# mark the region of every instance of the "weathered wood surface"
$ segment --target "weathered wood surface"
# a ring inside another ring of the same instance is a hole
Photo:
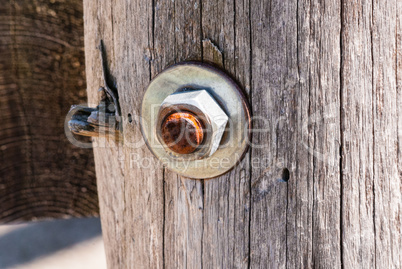
[[[15,1],[2,1],[0,5],[0,143],[0,222],[7,222],[48,218],[58,218],[72,216],[89,216],[98,215],[98,207],[93,154],[91,150],[77,148],[68,141],[64,133],[64,119],[72,104],[86,103],[86,95],[83,41],[83,6],[81,1],[29,1],[17,0]]]
[[[401,188],[402,168],[400,143],[402,138],[401,102],[401,1],[306,1],[302,0],[282,1],[215,1],[175,0],[93,1],[85,0],[84,4],[86,63],[89,100],[96,105],[100,97],[95,89],[100,85],[102,76],[96,45],[102,38],[105,42],[111,76],[119,94],[123,121],[124,144],[114,144],[101,139],[96,140],[95,157],[101,214],[109,268],[337,268],[401,268]],[[145,144],[133,145],[141,140],[139,120],[142,96],[150,80],[169,65],[186,60],[202,60],[212,62],[221,67],[239,82],[250,100],[254,119],[253,146],[239,166],[228,174],[215,179],[196,181],[183,178],[158,166]],[[291,177],[286,177],[287,168]]]

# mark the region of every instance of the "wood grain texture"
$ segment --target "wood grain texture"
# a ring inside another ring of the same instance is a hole
[[[345,1],[343,6],[342,55],[342,105],[341,109],[342,121],[342,177],[343,181],[342,198],[343,254],[343,260],[345,268],[375,268],[375,243],[374,204],[373,139],[373,76],[372,39],[373,7],[371,1],[359,1],[355,3]]]
[[[396,150],[397,148],[398,174],[392,179],[399,183],[399,189],[393,189],[393,193],[401,195],[402,191],[402,123],[402,1],[397,1],[396,8],[396,76],[396,86],[397,92],[396,101],[397,129],[397,141]],[[399,196],[401,200],[397,201],[395,205],[391,204],[394,208],[392,217],[393,221],[390,228],[394,235],[397,235],[394,239],[395,245],[397,246],[397,250],[401,251],[402,247],[402,228],[401,221],[402,201],[401,203],[402,198]],[[402,258],[399,254],[399,264],[402,265]],[[395,128],[395,123],[391,125]]]
[[[252,16],[251,26],[252,62],[251,101],[252,99],[253,128],[257,130],[264,130],[253,135],[252,159],[262,160],[259,166],[252,165],[251,178],[251,188],[250,253],[250,268],[257,268],[270,267],[285,268],[287,259],[286,241],[287,237],[287,202],[288,184],[280,179],[278,172],[281,165],[288,165],[289,158],[288,143],[293,142],[288,139],[292,134],[287,131],[288,126],[287,119],[296,115],[292,112],[293,106],[289,107],[286,103],[294,101],[295,86],[286,84],[293,79],[297,79],[297,51],[296,18],[289,14],[296,14],[296,1],[286,3],[280,1],[268,2],[251,1],[251,12]],[[292,170],[292,182],[294,175]]]
[[[111,80],[108,84],[117,87],[122,114],[124,135],[124,146],[102,139],[96,139],[94,143],[95,163],[98,181],[98,191],[103,194],[99,200],[108,265],[111,268],[135,267],[140,268],[161,268],[163,264],[163,208],[163,169],[154,167],[142,168],[142,164],[135,160],[151,159],[151,154],[144,145],[136,148],[135,144],[143,142],[138,117],[140,112],[143,93],[151,77],[150,63],[152,42],[153,9],[151,1],[130,1],[115,3],[108,1],[84,1],[84,22],[86,27],[85,31],[86,65],[88,85],[88,95],[90,103],[95,104],[99,101],[100,96],[97,90],[102,83],[102,68],[100,64],[99,54],[96,48],[102,38],[104,42],[107,62]],[[132,116],[132,122],[128,121],[129,112]]]
[[[246,154],[241,163],[228,173],[216,179],[206,180],[204,184],[203,250],[203,268],[246,268],[249,263],[249,228],[250,206],[250,167],[249,163],[250,155]],[[248,1],[231,2],[227,1],[202,1],[203,60],[211,62],[225,70],[241,87],[246,95],[250,93],[250,48],[249,5]]]
[[[64,133],[64,121],[71,105],[86,102],[83,38],[83,6],[81,1],[2,1],[0,8],[0,145],[0,223],[48,218],[65,218],[71,216],[98,216],[98,206],[93,156],[92,149],[79,149],[68,141]]]
[[[402,250],[401,235],[401,177],[398,170],[398,135],[400,126],[396,124],[398,116],[397,99],[397,50],[397,16],[398,12],[397,1],[388,1],[384,3],[373,1],[373,34],[372,38],[373,76],[373,127],[374,197],[375,254],[376,265],[387,268],[398,268],[402,267],[400,254]]]
[[[310,1],[304,0],[280,1],[194,1],[175,0],[123,1],[85,1],[85,25],[88,89],[95,89],[100,82],[101,74],[95,46],[102,37],[105,41],[111,75],[120,97],[123,117],[131,116],[138,120],[143,93],[150,80],[168,66],[183,60],[199,60],[213,63],[223,69],[240,84],[250,101],[254,118],[252,147],[238,167],[227,174],[211,180],[192,180],[181,177],[159,166],[144,144],[139,148],[124,144],[95,148],[96,166],[99,183],[101,213],[109,267],[130,268],[313,268],[391,268],[400,266],[400,225],[401,151],[399,145],[401,137],[401,36],[399,32],[401,18],[397,11],[401,4],[395,0],[383,5],[378,2],[354,1]],[[139,120],[125,121],[123,125],[125,140],[140,141]],[[95,103],[100,98],[95,91],[90,90],[90,100]],[[140,167],[137,162],[150,163]],[[102,146],[102,140],[95,141]]]

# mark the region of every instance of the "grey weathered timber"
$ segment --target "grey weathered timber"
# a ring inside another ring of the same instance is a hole
[[[132,267],[153,268],[159,268],[163,267],[164,193],[163,172],[162,168],[150,167],[143,169],[138,168],[142,164],[134,162],[143,158],[150,160],[151,154],[144,145],[138,148],[134,145],[142,140],[139,123],[140,106],[144,89],[151,79],[150,65],[152,42],[152,15],[153,9],[151,1],[127,1],[116,3],[109,1],[102,1],[96,2],[84,1],[84,15],[87,79],[88,90],[89,104],[95,107],[99,100],[100,94],[97,90],[102,83],[102,68],[100,64],[99,53],[96,47],[100,39],[104,41],[110,77],[109,85],[116,85],[119,95],[120,106],[123,114],[124,142],[126,146],[120,147],[112,141],[102,139],[94,141],[95,163],[98,181],[98,190],[105,195],[100,198],[100,209],[103,220],[105,248],[109,267],[114,268]],[[132,121],[130,124],[127,115],[132,113]]]
[[[90,102],[96,104],[100,97],[95,90],[101,82],[101,68],[95,47],[102,38],[105,42],[111,83],[118,91],[123,121],[124,143],[116,144],[96,138],[95,157],[101,214],[109,268],[385,268],[400,268],[401,232],[400,222],[401,212],[401,105],[402,39],[399,30],[402,25],[400,15],[401,1],[389,1],[385,3],[361,1],[255,1],[162,1],[88,1],[84,2],[87,76]],[[241,163],[228,174],[209,180],[192,180],[180,177],[158,165],[145,145],[141,141],[139,120],[142,96],[150,80],[169,65],[186,60],[210,61],[224,70],[238,82],[249,99],[254,117],[252,146]]]
[[[384,2],[373,1],[372,49],[373,65],[372,64],[373,78],[373,143],[374,203],[375,265],[384,268],[402,268],[402,238],[401,229],[402,181],[401,167],[398,168],[398,153],[402,141],[398,140],[398,134],[401,139],[402,126],[398,125],[398,113],[397,77],[402,73],[397,68],[398,54],[397,49],[402,50],[397,44],[398,29],[396,24],[402,10],[398,10],[397,0]]]
[[[391,128],[397,128],[396,133],[397,137],[394,137],[398,146],[396,148],[397,159],[398,163],[396,164],[397,168],[397,174],[393,176],[392,180],[397,182],[392,182],[392,192],[398,196],[399,196],[399,201],[394,198],[392,202],[396,204],[387,205],[393,208],[392,216],[392,222],[390,225],[390,229],[392,232],[393,245],[396,247],[393,252],[394,261],[397,259],[398,255],[396,251],[402,252],[402,229],[400,220],[401,218],[401,204],[402,196],[401,198],[402,180],[402,139],[402,34],[400,29],[402,29],[402,1],[397,1],[396,8],[396,42],[396,93],[397,91],[395,112],[397,117],[397,124],[392,123]],[[402,256],[399,254],[399,266],[402,266]],[[395,148],[395,144],[390,146]],[[398,184],[399,186],[399,193],[398,190]]]
[[[1,1],[0,8],[0,223],[55,218],[61,218],[98,215],[98,202],[93,153],[91,149],[79,149],[69,142],[64,133],[64,121],[71,105],[85,103],[86,97],[83,39],[83,2],[78,0],[68,1],[44,1],[14,0],[16,1]]]
[[[342,121],[341,125],[342,135],[342,180],[343,184],[342,193],[342,201],[343,251],[344,255],[343,259],[345,268],[374,268],[376,259],[375,254],[374,192],[373,153],[374,148],[373,131],[373,56],[372,52],[373,40],[372,32],[373,16],[373,6],[371,1],[359,1],[358,5],[345,1],[342,17],[343,21],[342,38],[342,75],[341,111]]]

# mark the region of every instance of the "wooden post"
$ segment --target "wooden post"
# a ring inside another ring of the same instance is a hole
[[[85,0],[84,4],[86,61],[89,101],[95,105],[99,100],[98,88],[102,83],[102,72],[96,47],[100,39],[104,40],[111,79],[118,91],[123,119],[124,145],[100,139],[95,140],[95,157],[102,224],[108,263],[110,268],[326,268],[398,268],[402,266],[401,216],[402,138],[402,74],[401,1],[307,1],[303,0],[281,1],[220,1],[174,0],[93,1]],[[149,81],[169,65],[186,60],[211,61],[231,75],[242,87],[250,100],[254,121],[253,146],[240,164],[228,174],[211,180],[189,180],[157,166],[152,155],[145,145],[138,147],[133,144],[142,140],[139,122],[142,98]]]

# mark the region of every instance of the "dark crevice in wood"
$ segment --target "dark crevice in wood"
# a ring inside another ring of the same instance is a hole
[[[201,50],[200,51],[200,55],[203,62],[204,60],[204,51],[203,42],[204,38],[203,27],[202,18],[203,20],[203,5],[202,0],[199,0],[200,10],[200,46]]]
[[[285,262],[286,268],[290,267],[288,265],[288,224],[289,226],[287,219],[288,221],[289,203],[289,184],[287,184],[286,189],[286,218],[285,216],[286,223],[286,227],[285,236],[286,234],[285,243]],[[281,176],[282,180],[283,180],[287,183],[289,179],[289,171],[286,167],[285,169],[283,169]],[[283,175],[286,174],[286,170],[287,171],[287,175]]]
[[[151,65],[152,60],[157,56],[153,55],[155,54],[155,0],[152,0],[152,31],[151,29],[152,37],[151,36],[152,44],[152,48],[150,42],[149,43],[150,38],[148,36],[148,47],[151,52],[150,55],[149,70],[150,78],[151,81],[152,77],[152,63]]]
[[[165,172],[165,168],[162,168],[162,181],[163,187],[162,185],[163,199],[163,212],[162,231],[162,260],[163,268],[166,268],[165,253],[165,249],[166,243],[165,245],[166,237],[165,239],[166,233],[165,234],[166,224],[166,200],[165,179],[166,181]]]
[[[234,59],[236,59],[237,55],[236,56],[237,43],[236,26],[236,0],[233,0],[233,39],[234,55]],[[237,66],[235,63],[234,68],[233,78],[235,78],[237,77]],[[223,54],[222,52],[222,56],[223,58]]]
[[[315,267],[315,244],[314,242],[315,236],[314,229],[315,231],[314,214],[316,212],[315,207],[316,206],[315,201],[315,182],[316,184],[315,177],[315,169],[316,167],[315,162],[315,158],[313,158],[312,163],[312,187],[313,185],[312,192],[312,198],[313,196],[312,203],[312,219],[311,221],[312,225],[311,230],[312,228],[312,266]],[[315,127],[312,128],[314,128],[313,132],[314,132],[313,136],[314,142],[313,140],[314,147],[313,145],[313,150],[315,150],[315,139],[316,141]],[[311,91],[311,87],[309,90],[309,96],[312,96],[310,95]],[[309,97],[309,102],[311,102],[311,97]]]
[[[371,60],[372,64],[371,68],[372,72],[372,124],[372,154],[373,154],[372,158],[373,164],[372,162],[373,168],[373,217],[374,237],[375,242],[377,237],[376,220],[375,222],[376,216],[376,209],[375,182],[374,177],[375,179],[375,168],[376,170],[375,163],[375,93],[374,70],[374,36],[373,38],[374,32],[374,0],[371,1],[372,6],[371,15],[371,27],[370,31],[371,49]],[[376,251],[377,245],[374,241],[374,265],[377,269],[377,249]]]
[[[110,5],[110,9],[111,19],[110,17],[111,23],[111,38],[112,40],[111,45],[112,43],[111,50],[113,55],[111,55],[111,60],[112,58],[114,63],[115,57],[114,35],[115,31],[114,30],[114,19],[113,4]],[[108,70],[107,68],[109,74],[107,76],[105,73],[105,77],[108,79],[112,78],[111,77],[111,65]],[[104,59],[106,62],[105,66],[107,66],[107,55],[106,50],[104,50],[105,56],[104,54]],[[115,84],[108,84],[110,85],[114,88]],[[115,89],[112,90],[116,90],[117,95],[118,93],[116,89]],[[114,78],[113,80],[115,81]],[[101,53],[103,53],[102,51]]]
[[[204,224],[205,206],[205,185],[205,179],[202,179],[201,182],[201,187],[203,206],[203,211],[201,221],[202,221],[201,238],[201,254],[200,252],[201,258],[201,269],[203,269],[204,263]]]
[[[300,59],[300,50],[299,45],[300,37],[299,14],[300,10],[299,6],[300,4],[300,0],[297,0],[296,3],[296,46],[297,68],[297,73],[298,77],[297,77],[299,96],[300,100],[296,100],[301,104],[301,111],[303,111],[303,102],[301,102],[302,98],[301,89],[301,80]],[[298,181],[296,178],[295,196],[297,197],[298,193],[297,194],[298,186]],[[288,257],[289,253],[288,249],[289,247],[287,243],[286,245],[286,255],[287,253],[286,260],[288,261]],[[299,175],[299,173],[298,169],[299,165],[297,163],[295,174]],[[295,155],[297,159],[298,153],[298,147],[296,147],[296,150]],[[299,216],[298,217],[299,212],[297,210],[296,213],[295,219],[297,220]],[[296,199],[296,206],[294,207],[298,208],[298,199]],[[288,193],[287,200],[289,200],[289,192]],[[287,187],[289,191],[289,188],[290,188],[289,183]],[[287,223],[288,223],[289,219],[286,219]],[[288,262],[287,263],[286,265],[288,266]],[[298,251],[298,246],[297,249]]]
[[[247,268],[250,269],[251,267],[251,230],[252,208],[252,169],[252,161],[253,151],[251,145],[249,148],[249,184],[248,186],[249,190],[249,194],[248,221],[248,259]],[[248,13],[249,35],[249,49],[250,47],[249,54],[249,85],[250,83],[249,100],[250,108],[254,107],[253,106],[253,85],[252,81],[253,77],[253,53],[252,30],[252,20],[251,16],[252,12],[251,4],[251,0],[248,0]],[[250,136],[250,142],[249,140],[250,146],[252,143],[252,138],[254,137]],[[251,111],[252,114],[252,108]]]
[[[201,269],[205,268],[204,267],[204,241],[205,221],[205,208],[206,202],[205,183],[205,179],[202,179],[201,182],[202,202],[202,206],[203,210],[201,220],[202,223],[201,228],[201,266],[200,264]],[[199,1],[200,9],[200,16],[199,20],[200,24],[200,56],[202,61],[204,62],[204,48],[203,43],[204,37],[203,24],[202,19],[203,21],[203,1],[201,0]]]
[[[237,55],[236,52],[237,45],[236,26],[236,0],[233,0],[233,36],[234,58],[235,60]],[[235,257],[235,244],[233,244],[232,251],[233,254],[232,259],[232,264],[235,265]],[[235,79],[237,76],[237,66],[238,65],[234,64],[234,73],[233,75]],[[233,231],[233,238],[236,238],[236,227],[235,229],[236,224],[234,222]],[[234,218],[235,220],[239,217],[236,214],[236,210],[234,210]],[[227,204],[230,205],[230,204],[229,194],[227,197]],[[237,201],[237,194],[235,189],[235,194],[234,201]],[[241,179],[241,170],[240,172],[240,181]],[[223,58],[223,54],[222,52],[222,56]],[[229,216],[229,212],[227,215]],[[236,205],[233,206],[236,207]]]
[[[312,162],[312,167],[311,171],[312,175],[312,197],[311,220],[311,238],[312,244],[311,259],[312,267],[315,267],[315,241],[314,243],[315,235],[314,231],[315,229],[314,217],[315,209],[315,159],[313,155]],[[312,105],[312,96],[311,98],[312,92],[312,80],[310,77],[309,81],[309,85],[308,90],[309,94],[308,105],[309,107],[308,112],[308,116],[311,116],[313,114]],[[310,15],[309,19],[310,29],[309,35],[312,36],[312,24],[313,26],[312,19],[314,14],[313,13],[313,8],[312,0],[310,0]],[[308,146],[314,150],[315,150],[315,140],[316,142],[315,126],[312,127],[314,133],[313,136],[313,143],[311,143],[310,136],[309,134],[308,138]],[[310,130],[307,131],[310,133]],[[309,171],[310,173],[310,168]]]
[[[343,148],[344,134],[342,106],[343,106],[343,85],[344,79],[343,75],[344,67],[344,61],[343,59],[344,55],[343,48],[344,42],[343,38],[344,34],[344,0],[340,0],[340,18],[341,22],[340,37],[340,70],[339,74],[340,80],[340,94],[339,99],[340,97],[339,114],[340,124],[339,128],[340,132],[339,161],[340,198],[340,243],[339,241],[340,247],[340,259],[341,268],[345,267],[344,266],[343,243],[344,239],[343,226],[343,210],[344,206],[343,185],[343,166],[342,168],[343,160]]]
[[[177,37],[175,29],[176,25],[176,1],[174,1],[173,6],[173,17],[174,33],[174,44],[173,48],[174,52],[174,62],[176,65],[178,56],[177,47]],[[202,50],[202,43],[201,45],[201,52]]]
[[[153,52],[155,48],[155,15],[156,17],[155,12],[155,8],[156,8],[155,4],[155,0],[152,0],[152,47],[153,51],[152,49]],[[153,54],[154,53],[150,54],[153,55]]]
[[[401,130],[399,124],[399,119],[401,115],[398,113],[399,95],[399,91],[398,76],[398,60],[399,62],[398,55],[399,55],[398,50],[398,30],[399,32],[398,23],[398,19],[399,15],[398,4],[396,10],[395,8],[396,16],[396,21],[395,42],[395,49],[396,53],[395,62],[395,69],[396,89],[396,101],[397,107],[396,105],[397,113],[397,126],[396,130],[397,130],[396,148],[397,154],[396,153],[397,168],[398,176],[400,176],[400,170],[401,168],[399,167],[400,161],[399,157],[400,147],[399,130]]]

